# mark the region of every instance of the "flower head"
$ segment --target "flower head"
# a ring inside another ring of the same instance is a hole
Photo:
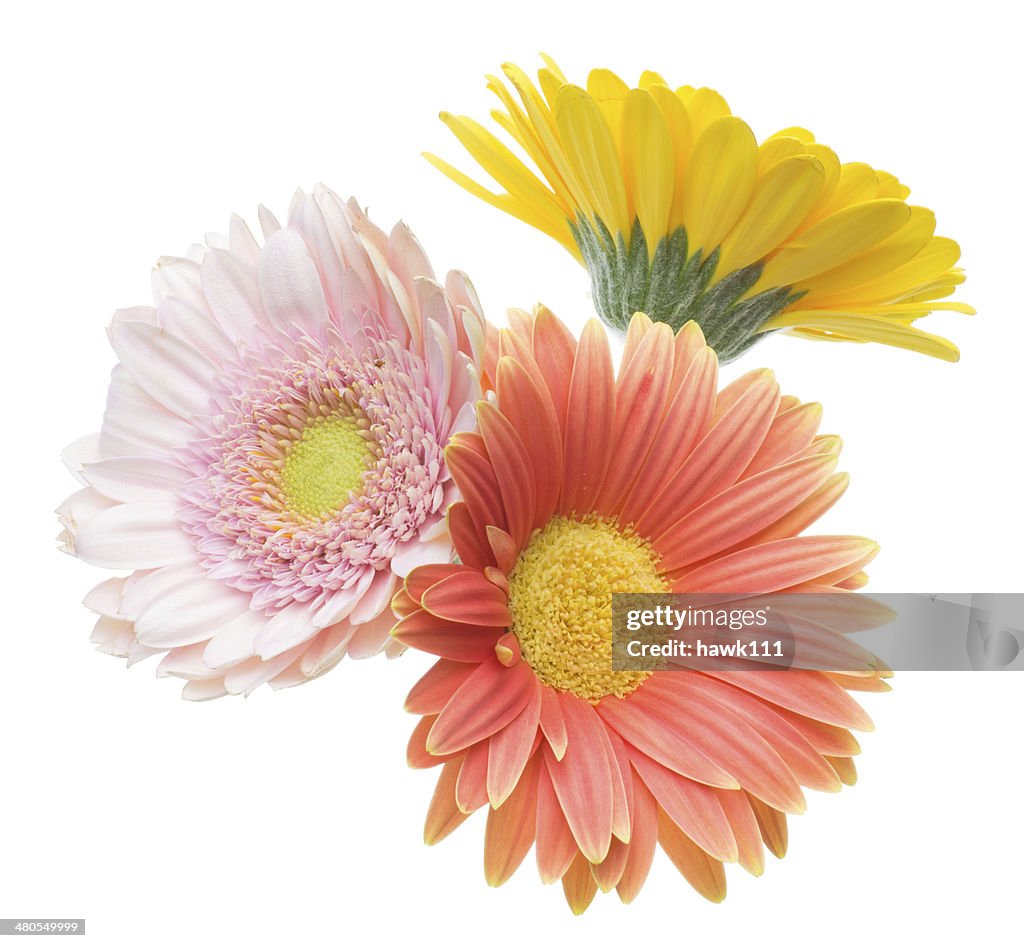
[[[518,97],[496,76],[487,81],[502,106],[491,115],[535,164],[535,172],[489,131],[469,117],[441,116],[470,154],[504,191],[491,192],[434,155],[425,156],[453,180],[483,200],[553,236],[588,268],[598,314],[610,325],[624,328],[633,312],[642,311],[676,329],[693,318],[723,362],[737,357],[766,332],[781,330],[813,338],[885,343],[955,362],[959,351],[948,341],[917,329],[912,322],[934,310],[974,311],[964,303],[943,301],[963,279],[956,242],[936,235],[932,211],[905,203],[909,190],[892,175],[859,162],[843,163],[805,128],[786,128],[760,143],[715,90],[685,86],[673,90],[658,73],[645,72],[634,89],[609,70],[592,70],[585,89],[569,83],[552,59],[546,58],[537,87],[520,68],[507,64],[503,71]]]
[[[204,698],[305,682],[334,666],[343,656],[366,657],[385,649],[394,618],[389,605],[402,577],[416,565],[452,559],[444,512],[456,493],[443,454],[452,433],[475,427],[474,402],[481,396],[487,331],[474,291],[464,275],[452,272],[440,286],[418,242],[402,223],[388,235],[376,228],[356,205],[319,186],[312,195],[297,193],[285,228],[264,211],[262,247],[237,217],[226,240],[215,239],[186,259],[162,259],[154,273],[155,306],[118,311],[109,332],[117,358],[101,431],[70,446],[65,459],[85,486],[60,509],[65,548],[89,563],[131,573],[102,583],[85,600],[100,616],[93,637],[101,649],[134,660],[163,651],[159,672],[186,678],[185,697]]]
[[[618,378],[613,375],[607,337],[595,319],[578,342],[543,309],[534,319],[520,312],[500,335],[495,402],[478,406],[479,432],[459,434],[445,452],[463,498],[448,513],[459,562],[413,569],[395,599],[397,641],[440,657],[408,696],[407,709],[422,716],[408,747],[413,767],[443,766],[425,824],[428,843],[444,838],[477,809],[486,808],[485,871],[491,885],[507,880],[533,845],[543,881],[561,880],[571,908],[582,912],[600,887],[630,902],[643,884],[658,844],[700,894],[717,901],[725,895],[724,862],[737,862],[754,874],[762,872],[764,846],[781,856],[786,847],[786,815],[804,810],[803,787],[832,791],[853,780],[857,744],[847,728],[869,729],[870,721],[846,689],[885,690],[884,671],[854,675],[805,670],[778,672],[610,671],[613,592],[838,591],[859,587],[877,547],[862,537],[800,535],[844,492],[847,476],[835,473],[839,439],[817,434],[821,408],[781,394],[771,372],[753,371],[717,393],[717,359],[694,322],[677,333],[638,314],[630,323]]]

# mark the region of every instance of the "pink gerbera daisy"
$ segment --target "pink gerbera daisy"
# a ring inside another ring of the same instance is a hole
[[[857,744],[847,728],[868,729],[871,722],[846,689],[883,690],[882,672],[848,675],[803,670],[781,672],[611,671],[611,597],[613,592],[767,592],[856,588],[878,547],[861,537],[799,535],[845,491],[847,476],[835,473],[839,439],[817,435],[821,407],[782,395],[770,371],[753,371],[716,394],[717,360],[694,322],[677,333],[640,315],[632,318],[617,379],[604,330],[592,320],[577,343],[559,321],[543,309],[533,318],[519,312],[500,335],[495,402],[478,405],[479,432],[459,434],[445,452],[462,497],[448,513],[459,562],[415,568],[395,598],[397,641],[441,657],[412,690],[406,707],[422,717],[408,748],[413,767],[443,766],[425,824],[428,843],[443,839],[474,811],[486,807],[485,873],[491,885],[506,881],[533,846],[542,880],[561,880],[571,909],[583,912],[599,888],[631,901],[647,875],[657,843],[700,894],[717,901],[725,896],[724,862],[737,862],[754,874],[762,872],[764,845],[781,857],[786,846],[786,815],[804,810],[803,787],[831,791],[853,781]]]
[[[475,427],[474,404],[488,384],[481,372],[488,332],[471,284],[458,272],[439,285],[417,240],[402,223],[387,236],[357,206],[322,187],[295,196],[286,227],[262,210],[263,246],[236,217],[226,239],[212,239],[185,259],[161,259],[153,275],[155,306],[118,311],[109,330],[117,357],[101,432],[72,444],[64,458],[85,486],[60,507],[65,548],[89,563],[131,573],[102,583],[88,594],[85,604],[100,615],[93,637],[100,649],[133,661],[163,651],[158,673],[187,678],[184,696],[199,699],[305,682],[334,666],[343,656],[370,657],[385,648],[394,619],[389,605],[402,576],[418,564],[450,562],[452,550],[444,513],[456,492],[442,453],[453,433]]]

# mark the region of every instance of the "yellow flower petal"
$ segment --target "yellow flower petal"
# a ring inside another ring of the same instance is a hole
[[[717,274],[725,275],[760,260],[789,237],[817,200],[825,179],[825,174],[820,162],[808,155],[797,155],[778,162],[757,181],[752,197],[736,224],[722,242]],[[795,139],[781,139],[778,141],[795,141]]]
[[[430,153],[423,153],[423,157],[454,182],[478,198],[551,236],[564,246],[580,260],[581,254],[573,238],[566,219],[553,219],[537,214],[527,205],[508,194],[495,194],[487,189],[440,158]]]
[[[551,110],[541,97],[536,88],[523,71],[513,64],[505,63],[502,69],[519,94],[525,110],[545,150],[555,165],[559,175],[573,196],[575,206],[585,215],[594,215],[593,207],[586,192],[575,171],[567,161],[559,139],[557,127]]]
[[[825,172],[825,181],[818,204],[819,208],[825,206],[834,193],[841,176],[841,164],[835,152],[827,146],[817,143],[806,144],[806,151],[820,162]],[[813,222],[809,221],[803,224],[800,229],[805,229]]]
[[[807,150],[804,144],[798,139],[794,137],[771,137],[759,146],[759,163],[758,174],[763,175],[773,166],[784,159],[807,154]]]
[[[695,137],[699,137],[704,130],[713,122],[719,118],[731,115],[731,111],[725,99],[715,90],[708,88],[695,89],[690,86],[683,86],[675,91],[686,107],[688,112]]]
[[[794,285],[854,258],[899,229],[910,217],[910,208],[896,199],[882,199],[855,205],[836,212],[784,245],[767,263],[760,279],[749,295],[774,287]]]
[[[649,90],[652,86],[656,85],[668,87],[666,80],[658,73],[650,70],[645,70],[641,75],[639,81],[639,89]]]
[[[541,90],[549,108],[553,110],[558,89],[564,84],[564,80],[558,78],[556,74],[549,69],[543,68],[538,71],[538,80]]]
[[[813,133],[807,129],[799,126],[792,126],[780,130],[767,138],[766,142],[782,138],[794,138],[803,144],[809,144],[815,142],[815,137]]]
[[[517,156],[481,125],[470,118],[441,113],[441,118],[466,149],[487,173],[511,194],[543,216],[550,213],[550,207],[555,196]]]
[[[946,237],[933,237],[921,251],[905,264],[874,280],[859,286],[849,294],[850,301],[875,302],[888,302],[899,301],[914,294],[920,294],[928,285],[942,277],[959,260],[960,248],[956,242]],[[943,283],[952,282],[943,278]]]
[[[611,232],[629,234],[632,222],[628,213],[621,163],[610,129],[599,107],[588,93],[576,86],[566,85],[558,91],[555,112],[555,119],[567,157],[577,172],[588,193],[594,210]]]
[[[567,78],[554,59],[550,55],[541,52],[541,58],[548,70],[563,84],[568,82]]]
[[[685,191],[685,181],[694,138],[691,122],[687,111],[680,98],[671,90],[664,86],[652,85],[649,91],[658,105],[670,133],[674,168],[674,177],[673,198],[670,213],[667,233],[671,233],[682,226]]]
[[[823,308],[842,303],[847,297],[843,292],[867,284],[895,270],[912,259],[926,246],[933,235],[935,226],[935,214],[924,207],[910,207],[910,216],[906,223],[889,237],[847,263],[831,269],[800,283],[798,288],[808,293],[801,301],[801,305],[814,305]]]
[[[647,239],[649,253],[653,256],[661,236],[667,233],[675,180],[672,142],[668,126],[653,96],[648,92],[639,89],[628,92],[623,113],[624,170],[633,205]]]
[[[881,171],[875,171],[879,182],[878,197],[893,197],[906,200],[910,193],[910,189],[904,185],[893,175],[887,172]]]
[[[838,211],[857,203],[869,201],[878,197],[878,178],[872,166],[859,162],[841,164],[837,184],[831,195],[820,204],[808,217],[807,226],[812,225]]]
[[[507,110],[507,114],[492,109],[492,117],[518,143],[534,162],[559,198],[561,211],[568,219],[574,216],[575,204],[574,195],[562,177],[554,160],[538,134],[534,124],[497,77],[488,75],[487,88],[494,93]]]
[[[627,84],[613,72],[607,69],[594,69],[588,74],[587,91],[600,108],[618,148],[622,153],[622,115],[625,99],[630,90]]]
[[[959,349],[946,339],[922,331],[914,327],[895,324],[884,318],[826,310],[788,311],[775,317],[765,325],[763,329],[788,328],[834,332],[854,340],[880,343],[917,352],[951,362],[959,361]]]
[[[696,141],[690,160],[683,215],[691,252],[703,249],[706,257],[714,250],[736,222],[749,200],[755,184],[758,160],[758,148],[753,134],[747,125],[738,118],[727,116],[714,120]]]
[[[909,316],[913,319],[934,311],[949,311],[956,312],[966,315],[976,315],[976,309],[970,305],[962,302],[938,302],[933,298],[929,298],[924,307],[919,302],[908,302],[858,306],[858,311],[865,314],[893,316],[897,318],[904,314]]]
[[[955,291],[956,287],[964,282],[966,278],[962,268],[953,268],[927,284],[899,297],[899,302],[926,302],[943,298],[950,296]]]

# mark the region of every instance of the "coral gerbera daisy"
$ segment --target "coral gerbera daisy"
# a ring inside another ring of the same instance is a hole
[[[60,508],[65,549],[89,563],[131,573],[102,582],[84,600],[100,616],[92,639],[102,650],[134,661],[162,651],[158,674],[185,677],[184,697],[198,699],[302,683],[332,668],[345,654],[362,658],[396,645],[387,637],[394,620],[389,603],[403,576],[416,565],[451,559],[445,512],[456,492],[442,453],[452,433],[474,427],[488,329],[466,276],[452,272],[440,286],[418,242],[403,223],[386,235],[356,205],[319,186],[312,194],[296,193],[285,228],[261,208],[262,247],[239,218],[232,219],[228,238],[215,238],[188,258],[162,258],[153,274],[155,305],[116,312],[108,335],[119,361],[113,372],[102,430],[71,445],[65,459],[85,486]]]
[[[847,729],[869,729],[871,722],[846,689],[885,690],[884,671],[855,675],[806,670],[776,672],[612,671],[611,597],[614,592],[665,592],[846,590],[859,586],[877,545],[860,537],[799,535],[844,492],[848,478],[835,472],[839,439],[817,435],[821,407],[782,395],[770,371],[751,372],[716,394],[717,360],[694,322],[677,334],[639,314],[630,322],[618,378],[614,377],[606,333],[593,319],[577,342],[556,318],[542,309],[534,319],[521,312],[500,336],[495,402],[478,406],[479,432],[457,435],[445,453],[463,497],[448,513],[459,562],[413,569],[395,600],[397,641],[440,657],[409,694],[407,708],[422,717],[409,744],[413,767],[443,765],[426,821],[426,841],[440,841],[476,810],[486,807],[485,878],[495,886],[509,878],[534,844],[542,881],[561,880],[571,908],[583,912],[599,887],[629,901],[639,892],[658,843],[690,883],[709,900],[725,896],[724,862],[737,862],[754,874],[762,872],[764,845],[781,857],[786,845],[786,815],[804,810],[802,786],[830,792],[853,780],[857,743]]]
[[[504,193],[491,192],[434,155],[425,156],[454,181],[482,199],[552,236],[588,268],[598,314],[610,325],[622,328],[638,310],[677,329],[693,318],[723,362],[735,358],[767,332],[781,330],[814,338],[885,343],[956,362],[959,351],[948,341],[917,329],[912,322],[934,310],[974,311],[964,303],[943,301],[963,279],[956,242],[936,235],[933,211],[905,203],[910,190],[891,175],[859,162],[845,163],[803,127],[785,128],[758,144],[751,130],[713,89],[671,88],[659,74],[645,71],[635,89],[607,69],[592,70],[585,89],[569,83],[555,63],[546,57],[537,88],[520,68],[506,64],[504,71],[520,100],[495,76],[487,81],[502,105],[491,116],[534,162],[536,172],[474,119],[442,113],[441,118]]]

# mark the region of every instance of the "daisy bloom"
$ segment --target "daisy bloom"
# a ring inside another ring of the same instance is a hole
[[[64,458],[84,486],[59,509],[66,551],[96,566],[129,572],[93,588],[84,603],[99,616],[92,639],[101,650],[134,661],[164,652],[157,673],[185,678],[184,697],[202,699],[306,682],[333,667],[345,654],[359,658],[398,647],[387,635],[395,620],[389,604],[404,575],[415,566],[452,558],[445,512],[456,492],[443,453],[452,433],[475,427],[475,403],[488,383],[481,372],[488,333],[475,293],[463,274],[452,273],[439,285],[419,244],[403,223],[385,235],[357,207],[322,187],[295,195],[286,227],[261,208],[262,246],[239,218],[232,218],[228,237],[211,239],[187,258],[162,258],[153,274],[155,306],[117,311],[108,334],[116,356],[101,432],[70,445]]]
[[[751,130],[713,89],[684,86],[673,90],[659,74],[645,71],[635,89],[607,69],[592,70],[585,89],[570,83],[547,56],[537,86],[514,64],[502,67],[511,89],[499,78],[488,76],[488,87],[501,102],[491,117],[534,163],[532,168],[473,118],[442,113],[441,118],[501,191],[494,193],[434,155],[425,156],[447,176],[478,197],[552,236],[588,268],[597,312],[608,325],[624,328],[633,312],[642,311],[676,329],[695,319],[722,362],[735,358],[767,332],[781,330],[818,339],[884,343],[956,362],[959,351],[948,341],[917,329],[913,321],[937,309],[974,313],[965,303],[943,301],[963,279],[956,242],[936,235],[934,212],[905,202],[910,190],[892,175],[859,162],[845,163],[803,127],[785,128],[758,144]]]
[[[674,336],[669,327],[637,314],[629,325],[617,379],[604,329],[593,319],[577,342],[549,311],[513,314],[512,328],[500,334],[495,401],[478,405],[479,432],[459,434],[445,452],[462,497],[448,512],[459,563],[423,566],[410,572],[393,605],[402,618],[391,633],[398,641],[440,657],[408,695],[407,708],[421,717],[407,750],[412,767],[442,767],[425,824],[428,844],[446,837],[476,809],[487,808],[484,862],[487,882],[498,886],[510,877],[533,846],[543,882],[561,881],[571,909],[583,912],[599,888],[632,901],[646,878],[657,844],[698,892],[716,902],[725,896],[724,862],[738,862],[754,875],[763,872],[765,846],[780,857],[786,848],[786,815],[804,810],[803,787],[832,792],[853,781],[857,743],[847,729],[870,729],[871,722],[846,689],[885,690],[881,671],[853,675],[804,670],[767,672],[611,671],[611,597],[614,592],[837,591],[859,587],[877,546],[860,537],[800,535],[844,492],[848,478],[835,472],[839,439],[817,435],[821,407],[782,395],[770,371],[754,371],[717,393],[717,359],[693,321]]]

